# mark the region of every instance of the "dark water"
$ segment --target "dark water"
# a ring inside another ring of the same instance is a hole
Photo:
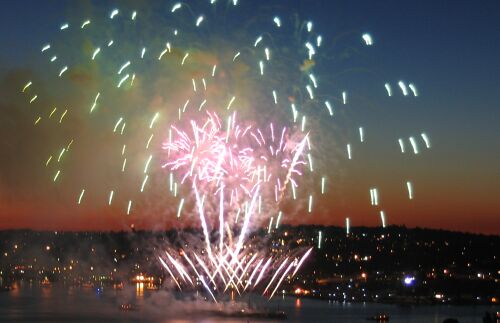
[[[240,319],[223,319],[219,317],[207,317],[207,312],[217,309],[213,304],[193,295],[187,299],[180,300],[178,295],[174,295],[165,291],[151,291],[132,287],[121,290],[107,289],[100,291],[94,288],[68,287],[57,286],[43,287],[36,285],[18,285],[14,291],[0,293],[0,320],[8,322],[157,322],[181,323],[196,322],[210,323],[217,322],[257,322],[256,320]],[[226,302],[218,307],[228,311],[236,311],[241,306],[251,305],[274,310],[280,309],[288,313],[288,322],[340,322],[367,323],[366,318],[380,312],[384,312],[390,315],[390,323],[440,323],[445,319],[451,317],[456,318],[462,323],[481,323],[485,311],[496,311],[500,309],[492,306],[466,306],[462,307],[442,305],[438,306],[412,306],[404,307],[395,305],[373,304],[344,304],[305,299],[287,298],[277,298],[270,302],[254,295],[239,302]],[[136,311],[124,312],[119,309],[120,305],[126,303],[134,304]]]

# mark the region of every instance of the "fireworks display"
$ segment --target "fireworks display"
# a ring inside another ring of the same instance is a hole
[[[239,293],[258,290],[271,299],[284,280],[292,280],[313,249],[289,251],[285,245],[278,255],[262,249],[249,239],[252,233],[263,228],[270,236],[287,219],[301,212],[312,214],[321,195],[328,195],[328,175],[333,153],[336,158],[357,159],[356,143],[348,142],[335,146],[320,132],[324,124],[333,123],[339,110],[351,103],[350,91],[332,86],[327,75],[315,74],[316,65],[328,56],[329,42],[316,29],[313,21],[302,19],[284,9],[283,16],[273,9],[237,22],[242,14],[239,1],[172,2],[169,8],[108,8],[107,12],[97,11],[91,16],[72,17],[54,26],[54,39],[41,45],[40,52],[52,72],[36,80],[27,80],[20,90],[28,105],[33,106],[33,124],[42,134],[57,127],[61,134],[52,141],[40,164],[52,185],[64,185],[66,172],[90,173],[74,192],[75,206],[100,204],[120,210],[123,216],[166,209],[169,217],[202,228],[203,239],[186,242],[181,249],[166,246],[157,259],[179,290],[202,287],[215,302],[229,289]],[[420,144],[428,150],[431,146],[429,136],[422,132],[420,136],[394,139],[391,148],[404,154],[420,154]],[[376,85],[388,98],[398,95],[416,97],[420,94],[413,83],[394,81]],[[387,216],[381,208],[378,187],[367,188],[382,226],[386,226]],[[356,42],[365,49],[376,45],[376,39],[367,33],[356,34]],[[78,146],[87,146],[90,140],[106,142],[88,156],[83,156]],[[401,190],[407,189],[408,199],[415,199],[413,183],[402,178]],[[360,143],[365,143],[370,132],[359,125],[355,129]],[[45,83],[59,89],[47,99],[42,96]],[[85,169],[77,169],[71,163],[77,161],[87,161]],[[345,218],[347,235],[350,229],[350,218]],[[321,248],[322,234],[319,230],[317,247]],[[68,101],[68,97],[79,99],[76,103]]]

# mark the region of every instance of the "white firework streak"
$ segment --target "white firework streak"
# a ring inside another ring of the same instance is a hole
[[[292,262],[291,262],[288,267],[285,271],[284,273],[279,280],[269,298],[270,299],[271,299],[281,284],[283,280],[286,276],[292,267],[293,267],[294,263]]]
[[[287,257],[281,264],[278,268],[277,270],[272,277],[270,281],[266,287],[263,293],[263,296],[267,291],[269,287],[270,287],[277,276],[282,269],[286,264],[287,263],[289,258]]]
[[[180,251],[180,258],[175,259],[169,252],[165,252],[168,260],[175,269],[180,279],[194,287],[192,276],[197,278],[213,299],[217,302],[215,291],[219,290],[224,294],[231,286],[240,296],[250,285],[256,288],[265,277],[272,274],[263,292],[264,295],[273,287],[269,298],[272,298],[291,270],[295,267],[294,275],[312,251],[310,247],[298,262],[297,258],[291,261],[289,256],[282,260],[271,257],[260,257],[258,252],[249,251],[243,248],[254,211],[259,189],[257,189],[254,193],[246,214],[237,242],[234,246],[225,244],[222,251],[212,247],[206,222],[204,226],[204,237],[206,244],[204,257],[200,257],[197,253],[192,253],[196,262],[192,261],[188,255],[189,251],[184,250]],[[181,289],[177,276],[163,259],[159,257],[162,266],[167,270],[177,286]],[[196,190],[197,200],[197,208],[201,213],[199,206],[203,204],[199,199],[199,195]],[[270,270],[276,262],[277,270]],[[205,218],[200,213],[200,222]],[[181,264],[181,260],[185,260],[185,265]],[[220,277],[220,286],[216,277]],[[216,244],[221,244],[218,238]],[[212,283],[213,288],[207,283]],[[208,259],[208,263],[202,259]],[[245,283],[245,277],[249,277]],[[189,274],[189,269],[193,270]],[[253,279],[257,277],[253,284]],[[210,254],[208,250],[212,250]]]
[[[172,272],[168,266],[161,257],[158,257],[158,258],[163,266],[171,276],[174,281],[177,285],[180,291],[181,290],[182,290],[177,280]]]

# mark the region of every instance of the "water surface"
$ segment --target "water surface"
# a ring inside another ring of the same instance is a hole
[[[131,287],[121,290],[58,286],[42,287],[35,285],[18,285],[14,291],[0,293],[0,320],[12,322],[149,322],[182,323],[201,322],[205,323],[224,322],[274,322],[272,321],[259,321],[251,319],[230,319],[218,317],[206,317],[209,312],[218,309],[212,303],[204,300],[202,295],[191,295],[181,300],[179,293],[171,293],[164,290],[152,291]],[[255,307],[272,310],[284,310],[288,315],[288,322],[338,322],[367,323],[366,318],[381,312],[389,314],[391,323],[440,323],[447,318],[456,318],[462,323],[481,323],[484,312],[500,310],[498,306],[473,306],[429,305],[406,306],[366,303],[330,303],[325,301],[287,297],[279,297],[270,302],[256,295],[246,296],[241,302],[226,302],[218,308],[227,311],[236,311],[242,307]],[[127,312],[120,310],[120,304],[133,304],[136,310]]]

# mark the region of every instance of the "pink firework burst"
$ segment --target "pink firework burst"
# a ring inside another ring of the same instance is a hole
[[[251,125],[236,123],[236,113],[231,114],[224,126],[216,113],[207,112],[207,118],[201,123],[191,120],[187,130],[181,130],[179,126],[171,125],[172,138],[162,146],[167,152],[167,161],[163,164],[163,168],[168,168],[180,178],[180,183],[184,184],[188,178],[191,183],[196,180],[204,185],[205,192],[217,194],[222,188],[229,192],[229,204],[238,206],[249,198],[259,185],[261,188],[261,193],[267,201],[273,199],[278,204],[289,184],[294,188],[298,185],[294,177],[302,175],[302,168],[308,164],[304,156],[308,141],[308,135],[301,132],[292,133],[287,127],[277,128],[271,123],[262,129]]]
[[[297,187],[296,176],[302,175],[302,168],[308,165],[304,157],[309,135],[300,132],[292,133],[284,127],[276,131],[272,123],[262,129],[249,124],[237,123],[235,113],[229,116],[225,127],[216,113],[207,112],[207,117],[201,123],[191,120],[186,127],[172,126],[170,130],[173,135],[163,146],[167,153],[167,157],[163,167],[168,169],[180,179],[180,183],[189,185],[195,199],[196,209],[204,236],[204,245],[187,248],[179,254],[171,251],[159,257],[161,264],[169,273],[179,288],[184,284],[195,286],[193,277],[197,278],[216,302],[215,292],[225,291],[230,287],[240,293],[248,289],[254,289],[262,282],[263,293],[272,297],[283,280],[295,267],[293,276],[311,251],[311,248],[300,257],[289,255],[277,258],[266,254],[263,250],[255,250],[247,240],[251,227],[264,218],[254,216],[261,212],[262,201],[273,201],[277,206],[288,186]],[[218,204],[218,210],[206,208],[205,197],[213,204]],[[212,228],[219,228],[216,232],[217,242],[212,242]],[[242,209],[242,221],[238,222],[238,217]]]

